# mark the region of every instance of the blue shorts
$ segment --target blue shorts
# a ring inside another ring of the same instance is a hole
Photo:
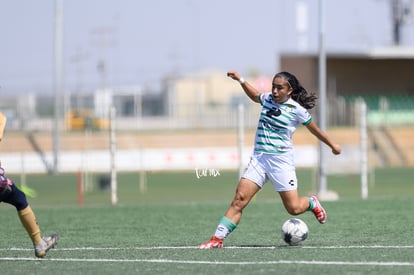
[[[15,184],[11,184],[11,191],[0,194],[0,202],[4,202],[12,205],[15,206],[18,211],[25,209],[28,205],[28,203],[27,199],[25,195],[21,190],[17,188]]]
[[[273,184],[274,188],[277,192],[281,192],[295,190],[297,189],[297,179],[293,159],[293,153],[275,154],[267,154],[255,152],[251,157],[250,161],[242,177],[250,180],[257,184],[261,189],[268,180]]]

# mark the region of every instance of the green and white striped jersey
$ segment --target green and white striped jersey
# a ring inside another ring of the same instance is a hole
[[[259,94],[259,100],[262,108],[256,132],[254,150],[256,152],[272,154],[278,154],[287,152],[292,150],[292,136],[294,132],[299,126],[300,124],[307,125],[313,120],[309,112],[297,102],[290,98],[285,102],[280,104],[275,102],[271,93]]]

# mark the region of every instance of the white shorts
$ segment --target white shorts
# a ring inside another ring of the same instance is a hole
[[[278,192],[288,191],[297,189],[297,179],[295,169],[293,162],[293,153],[288,153],[279,155],[259,153],[255,152],[251,157],[250,161],[242,177],[250,180],[257,184],[261,189],[268,180],[272,182],[274,189]]]

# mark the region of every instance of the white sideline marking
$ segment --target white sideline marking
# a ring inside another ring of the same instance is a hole
[[[104,259],[66,258],[48,258],[44,259],[30,258],[23,258],[1,257],[0,261],[40,261],[63,262],[96,262],[119,263],[165,263],[188,264],[196,264],[219,265],[260,265],[283,264],[292,264],[315,265],[347,265],[370,266],[414,266],[414,262],[362,262],[340,261],[292,261],[288,260],[270,261],[259,261],[255,262],[245,261],[237,261],[233,262],[225,261],[204,261],[182,260],[156,259]]]
[[[414,262],[383,262],[369,261],[365,262],[341,261],[294,261],[288,260],[266,261],[205,261],[183,260],[159,259],[116,259],[94,258],[48,258],[40,259],[33,257],[0,257],[0,261],[39,261],[62,262],[96,262],[119,263],[149,263],[194,264],[217,265],[261,265],[284,264],[320,265],[357,266],[414,266]],[[55,248],[54,251],[87,251],[118,250],[158,250],[181,249],[195,249],[198,247],[192,246],[154,246],[152,247],[121,247],[117,248],[113,247],[84,247],[62,248]],[[296,248],[313,249],[414,249],[414,246],[385,246],[381,245],[367,246],[301,246]],[[229,246],[224,249],[274,249],[287,248],[287,246]],[[33,251],[33,249],[25,248],[0,248],[0,251]]]
[[[301,246],[289,247],[288,245],[274,246],[252,246],[247,245],[245,246],[225,246],[224,250],[225,249],[256,249],[269,250],[285,248],[302,249],[414,249],[414,245],[399,246],[389,245],[377,245],[367,246],[361,245],[339,246]],[[52,250],[59,251],[90,251],[97,250],[95,251],[110,250],[161,250],[184,249],[197,249],[197,246],[152,246],[148,247],[84,247],[62,248],[57,247]],[[0,251],[32,251],[32,248],[0,248]]]

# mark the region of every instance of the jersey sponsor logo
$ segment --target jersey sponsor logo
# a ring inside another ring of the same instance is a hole
[[[281,110],[277,108],[274,108],[273,106],[273,108],[269,110],[266,112],[266,116],[269,117],[276,116],[276,117],[281,115]]]

